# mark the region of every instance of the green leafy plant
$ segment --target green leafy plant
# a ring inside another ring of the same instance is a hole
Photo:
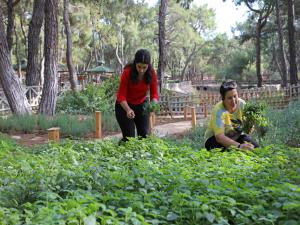
[[[152,112],[156,113],[160,111],[160,106],[157,102],[151,101],[152,102],[146,101],[148,102],[144,103],[144,113],[146,114],[150,114]]]
[[[251,132],[253,128],[257,130],[259,129],[262,130],[266,128],[268,124],[267,118],[265,116],[266,105],[262,103],[258,102],[250,102],[248,103],[247,103],[243,110],[243,122],[242,131],[248,134],[251,133]]]

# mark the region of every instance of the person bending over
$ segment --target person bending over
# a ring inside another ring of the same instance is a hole
[[[135,126],[137,131],[137,135],[144,138],[149,134],[149,113],[146,114],[144,104],[146,103],[147,95],[148,90],[150,90],[150,100],[157,103],[159,97],[157,87],[157,77],[156,73],[151,64],[151,57],[149,51],[145,49],[140,49],[135,53],[135,57],[133,63],[126,65],[122,74],[120,84],[117,95],[117,98],[115,106],[115,113],[117,121],[121,129],[123,137],[121,141],[127,141],[129,137],[135,137]]]
[[[245,105],[245,101],[238,97],[237,86],[236,82],[232,80],[228,80],[223,82],[220,88],[220,92],[222,100],[215,105],[211,113],[211,117],[208,124],[208,127],[205,133],[205,149],[210,150],[216,148],[221,148],[224,150],[232,146],[235,146],[241,149],[246,150],[252,150],[257,147],[259,147],[258,143],[254,140],[249,135],[242,132],[243,118],[243,109]]]

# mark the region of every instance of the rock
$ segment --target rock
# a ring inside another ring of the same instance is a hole
[[[18,136],[14,135],[10,137],[13,139],[20,140],[21,138],[21,136]]]

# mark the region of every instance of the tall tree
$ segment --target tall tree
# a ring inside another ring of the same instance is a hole
[[[256,64],[257,84],[258,87],[262,87],[262,83],[261,64],[261,34],[262,30],[266,24],[268,18],[274,7],[273,2],[271,1],[267,1],[263,2],[263,6],[259,9],[255,9],[253,8],[250,0],[246,0],[244,1],[248,8],[255,13],[258,14],[258,18],[256,26]]]
[[[13,70],[11,61],[10,54],[5,33],[5,29],[2,16],[2,9],[1,11],[2,6],[0,0],[0,80],[6,97],[12,112],[15,114],[20,115],[27,114],[31,114],[31,109],[27,99],[26,99],[24,90],[22,88],[21,83],[14,70]]]
[[[64,15],[63,19],[64,19],[65,32],[67,41],[67,45],[66,56],[67,64],[69,72],[69,80],[71,85],[71,89],[76,91],[77,87],[77,76],[75,68],[73,62],[72,50],[73,46],[72,40],[72,36],[69,18],[69,0],[64,0]]]
[[[159,27],[159,38],[158,36],[159,44],[159,53],[158,72],[158,76],[159,84],[160,92],[163,84],[164,75],[166,64],[166,60],[165,39],[166,41],[165,32],[165,26],[166,16],[168,4],[168,0],[160,0],[159,13],[158,23]]]
[[[289,44],[290,72],[290,83],[293,84],[297,84],[298,82],[297,70],[296,57],[295,35],[295,17],[294,4],[294,0],[287,0],[288,6],[288,36]]]
[[[28,54],[27,63],[26,74],[26,78],[25,82],[27,86],[35,86],[40,84],[40,79],[41,75],[40,70],[41,64],[39,56],[40,37],[40,33],[41,29],[44,19],[44,10],[45,0],[35,0],[34,3],[32,16],[29,27],[28,36]]]
[[[57,73],[58,69],[57,64],[57,56],[58,34],[58,0],[45,0],[45,5],[48,5],[45,8],[45,24],[44,47],[44,53],[45,59],[44,68],[44,82],[42,96],[41,101],[39,107],[39,113],[50,115],[54,115],[55,111],[57,97],[58,87],[58,82]]]
[[[279,56],[280,72],[282,79],[282,86],[285,87],[287,86],[287,70],[285,53],[284,49],[283,40],[283,35],[281,19],[280,14],[279,0],[275,0],[276,19],[277,27],[278,38],[279,46]]]

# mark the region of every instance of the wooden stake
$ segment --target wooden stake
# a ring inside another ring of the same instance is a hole
[[[205,101],[204,102],[204,117],[207,118],[207,105]]]
[[[102,138],[102,133],[101,118],[101,113],[100,111],[96,111],[95,113],[96,121],[96,131],[95,138]]]
[[[191,107],[192,119],[192,128],[194,129],[196,126],[196,108],[195,107]]]
[[[48,133],[48,139],[49,141],[53,141],[58,142],[60,138],[60,128],[58,127],[54,127],[47,129]]]
[[[187,116],[188,106],[186,104],[184,107],[184,120],[187,120]]]
[[[155,120],[155,116],[154,112],[151,112],[150,115],[150,134],[153,135],[154,133]]]

